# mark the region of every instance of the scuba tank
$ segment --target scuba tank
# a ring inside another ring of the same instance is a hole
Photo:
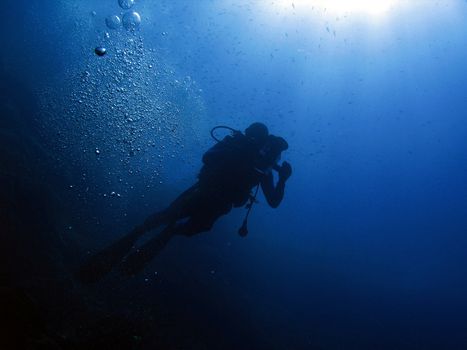
[[[254,191],[254,195],[250,195],[249,200],[245,207],[247,210],[245,217],[241,226],[238,230],[238,234],[242,237],[248,236],[248,219],[254,204],[257,203],[257,196],[259,191],[260,183],[259,183]],[[222,141],[215,136],[215,131],[219,129],[226,129],[230,131],[234,137],[237,134],[242,134],[242,132],[238,130],[232,128],[228,126],[220,125],[212,128],[210,132],[212,138],[218,143]],[[275,162],[270,168],[263,170],[257,168],[254,169],[261,174],[266,174],[268,170],[272,170],[279,171],[281,167]],[[265,156],[270,148],[266,147],[259,152],[264,156]]]

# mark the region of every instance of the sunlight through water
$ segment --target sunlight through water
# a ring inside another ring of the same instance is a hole
[[[372,15],[373,16],[379,16],[383,15],[396,6],[401,0],[280,0],[273,3],[282,8],[291,7],[298,11],[306,11],[317,8],[336,14],[356,13]]]

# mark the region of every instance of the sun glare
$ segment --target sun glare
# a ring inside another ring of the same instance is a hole
[[[294,0],[280,0],[281,6],[292,6],[296,11],[307,10],[314,8],[319,8],[323,10],[337,14],[356,13],[368,14],[370,15],[379,16],[388,12],[400,0]]]

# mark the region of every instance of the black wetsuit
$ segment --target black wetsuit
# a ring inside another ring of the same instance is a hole
[[[262,173],[254,167],[260,154],[257,146],[243,134],[237,133],[232,136],[228,136],[207,151],[203,156],[203,166],[198,176],[198,181],[183,193],[167,208],[163,211],[155,214],[145,223],[151,228],[162,223],[167,224],[172,224],[181,219],[188,218],[188,221],[175,228],[174,233],[190,235],[210,230],[215,221],[221,216],[230,212],[233,207],[239,207],[245,205],[249,198],[252,189],[259,184],[262,178]]]
[[[232,136],[228,136],[208,150],[203,156],[203,166],[198,176],[198,181],[183,193],[165,209],[148,217],[144,224],[136,227],[126,235],[107,248],[93,256],[80,269],[77,275],[82,281],[89,283],[98,280],[112,269],[116,264],[120,264],[121,271],[129,275],[137,273],[167,244],[173,235],[181,235],[190,236],[210,230],[215,221],[220,217],[230,212],[233,207],[239,207],[246,204],[251,195],[251,190],[256,186],[261,185],[266,198],[272,207],[277,207],[283,198],[285,182],[292,172],[289,164],[289,174],[282,178],[280,172],[278,184],[274,185],[272,173],[266,169],[273,165],[281,151],[268,153],[267,148],[263,149],[254,140],[238,132]],[[141,235],[162,225],[165,226],[159,234],[134,251],[134,253],[127,255]],[[279,138],[269,135],[269,147]]]

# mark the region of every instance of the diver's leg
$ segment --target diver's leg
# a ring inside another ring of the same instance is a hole
[[[106,248],[92,256],[80,267],[76,275],[79,280],[84,283],[92,283],[97,281],[103,277],[112,270],[113,267],[120,262],[123,257],[129,252],[138,238],[146,231],[143,226],[137,226],[126,235]]]
[[[114,266],[121,262],[124,257],[132,248],[137,240],[146,232],[154,229],[163,224],[168,225],[187,215],[185,208],[188,202],[194,199],[193,195],[196,191],[196,184],[185,191],[164,210],[156,213],[148,217],[143,224],[136,227],[123,237],[108,247],[94,255],[80,268],[76,275],[82,282],[87,283],[95,282],[111,271]]]
[[[167,224],[173,213],[166,210],[154,214],[147,218],[143,225],[136,226],[136,227],[124,236],[106,248],[92,256],[81,267],[76,275],[82,283],[92,283],[97,281],[110,272],[115,266],[119,264],[122,260],[130,251],[134,246],[137,240],[145,233],[163,224]],[[156,238],[160,236],[159,234]]]
[[[189,220],[185,222],[174,227],[173,232],[174,235],[181,235],[190,237],[200,233],[210,231],[215,222],[222,216],[230,212],[233,206],[228,202],[214,202],[210,203],[208,207],[204,206],[204,207],[201,206],[197,212],[190,216]]]
[[[206,232],[210,230],[212,226],[213,223],[211,222],[200,221],[195,218],[191,218],[187,222],[176,226],[173,230],[173,235],[180,235],[190,237],[200,233]]]
[[[127,275],[134,275],[141,271],[167,244],[174,235],[192,236],[199,233],[207,231],[211,228],[212,223],[202,222],[191,217],[187,222],[180,224],[173,224],[169,225],[155,237],[139,248],[133,253],[126,257],[120,267],[121,272]]]
[[[121,272],[127,275],[134,275],[141,271],[167,244],[174,235],[181,235],[190,237],[203,232],[209,231],[216,220],[223,214],[219,213],[211,213],[211,215],[203,215],[190,217],[189,221],[179,224],[170,224],[159,234],[127,257],[125,259],[121,266]]]
[[[195,184],[180,195],[165,209],[150,216],[146,219],[143,225],[144,229],[148,231],[152,230],[162,225],[169,225],[189,215],[190,207],[189,203],[197,200],[195,194],[197,191],[197,185]]]
[[[160,233],[145,244],[140,248],[136,249],[136,251],[125,258],[120,267],[122,273],[130,276],[136,274],[142,270],[167,244],[173,236],[173,225],[167,225]]]

